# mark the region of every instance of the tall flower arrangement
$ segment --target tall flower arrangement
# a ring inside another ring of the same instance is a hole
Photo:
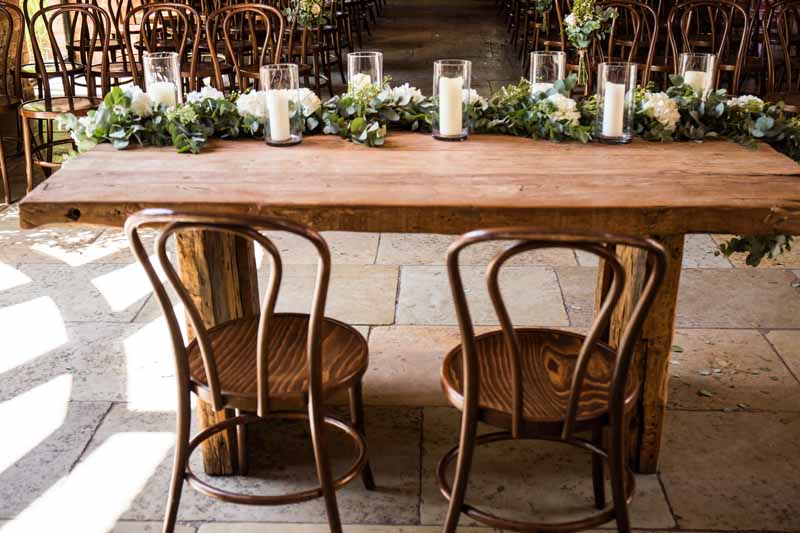
[[[578,50],[579,57],[578,80],[578,85],[585,85],[588,80],[588,69],[586,63],[586,53],[593,40],[603,38],[608,33],[610,24],[619,12],[613,7],[602,8],[596,5],[594,0],[575,0],[572,13],[565,17],[564,26],[568,39]]]
[[[295,20],[301,25],[305,27],[311,27],[321,25],[327,22],[324,11],[324,0],[292,0],[289,6],[284,9],[283,14],[291,21]]]

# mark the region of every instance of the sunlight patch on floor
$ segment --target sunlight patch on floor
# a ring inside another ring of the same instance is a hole
[[[57,531],[88,533],[107,533],[143,489],[174,443],[174,434],[165,432],[130,432],[114,434],[77,465],[69,475],[59,480],[14,519],[0,529],[4,533],[23,533]]]
[[[143,268],[138,263],[134,263],[94,278],[92,283],[106,300],[112,311],[123,311],[127,309],[138,301],[152,293],[152,287]],[[162,281],[166,278],[160,268],[156,268],[157,273]],[[151,262],[156,265],[158,260],[154,257],[150,257]]]
[[[0,337],[3,341],[2,357],[0,357],[0,373],[10,370],[50,351],[69,341],[61,313],[54,301],[48,297],[40,297],[23,303],[0,308]]]
[[[0,418],[6,428],[16,428],[13,433],[13,438],[4,439],[0,449],[0,472],[4,471],[32,450],[62,425],[66,417],[72,388],[72,375],[63,374],[50,381],[36,387],[7,401],[0,403]],[[35,420],[35,424],[29,422]]]
[[[0,291],[7,290],[23,285],[32,281],[28,276],[16,269],[10,265],[4,263],[0,263]]]

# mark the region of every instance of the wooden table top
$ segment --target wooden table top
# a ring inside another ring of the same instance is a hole
[[[32,192],[20,204],[21,226],[27,228],[48,224],[77,223],[120,227],[128,214],[147,206],[235,211],[287,217],[327,230],[459,233],[474,228],[528,223],[546,231],[612,231],[647,234],[674,234],[698,232],[765,233],[781,230],[773,211],[800,213],[800,165],[764,144],[753,149],[726,142],[657,144],[640,140],[625,146],[534,141],[506,136],[475,135],[463,143],[438,142],[423,134],[392,132],[383,148],[366,148],[329,136],[307,137],[299,147],[271,148],[259,141],[212,141],[200,155],[178,155],[173,148],[133,148],[119,152],[104,144],[71,161]]]

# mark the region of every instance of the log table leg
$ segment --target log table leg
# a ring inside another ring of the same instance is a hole
[[[664,281],[657,295],[651,312],[644,324],[641,338],[635,348],[635,366],[638,370],[643,386],[639,409],[632,431],[632,460],[640,473],[655,473],[657,469],[667,400],[667,389],[669,374],[669,363],[674,327],[678,288],[683,254],[684,235],[671,235],[658,237],[668,251],[669,263]],[[616,251],[626,271],[628,282],[619,304],[612,317],[606,339],[612,346],[616,346],[621,336],[623,328],[643,287],[647,267],[645,254],[637,249],[622,247]],[[599,270],[596,297],[597,306],[608,289],[610,275],[601,262]]]
[[[255,260],[252,242],[236,237],[216,232],[193,231],[179,234],[177,238],[178,261],[181,278],[199,310],[207,328],[228,320],[258,313],[259,299]],[[235,429],[220,433],[204,442],[202,446],[205,472],[210,475],[229,475],[237,472],[237,454]],[[209,404],[198,401],[198,415],[202,429],[232,416],[231,412],[215,412]],[[189,330],[189,336],[193,337],[193,332]]]

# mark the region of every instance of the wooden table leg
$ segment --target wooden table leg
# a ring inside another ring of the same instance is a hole
[[[217,232],[192,231],[179,234],[177,238],[178,261],[181,278],[192,296],[207,327],[232,319],[258,313],[259,299],[255,260],[252,242]],[[205,472],[210,475],[230,475],[237,471],[237,456],[235,428],[229,431],[219,433],[202,444]],[[198,412],[201,429],[232,416],[231,412],[215,412],[209,404],[199,401]],[[194,332],[189,331],[190,338]]]
[[[636,364],[643,387],[640,406],[632,432],[632,459],[638,472],[649,474],[657,471],[664,419],[666,410],[669,372],[669,364],[674,328],[677,297],[682,263],[684,239],[683,234],[658,237],[669,253],[669,263],[664,282],[656,297],[652,310],[643,327],[642,336],[635,349]],[[632,309],[642,290],[647,267],[645,254],[634,248],[622,247],[616,251],[626,271],[629,282],[611,319],[607,339],[612,346],[616,346]],[[596,296],[597,306],[608,288],[608,274],[601,261]]]

